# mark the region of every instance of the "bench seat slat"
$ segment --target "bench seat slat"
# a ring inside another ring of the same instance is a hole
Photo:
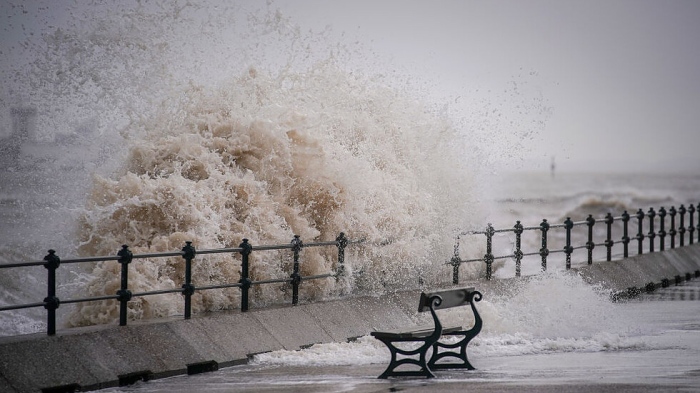
[[[417,338],[426,337],[434,332],[434,326],[422,326],[412,330],[398,329],[383,331],[377,331],[371,332],[371,335],[375,337],[394,338]],[[453,326],[443,327],[442,334],[465,330],[462,326]]]
[[[434,309],[438,310],[456,307],[469,303],[470,294],[476,290],[473,286],[468,288],[464,288],[444,290],[430,293],[421,293],[418,310],[420,312],[426,312],[431,308],[430,299],[433,296],[438,295],[442,298],[440,304],[435,305]]]

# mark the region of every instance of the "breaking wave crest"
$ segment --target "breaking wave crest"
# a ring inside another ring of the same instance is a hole
[[[133,141],[124,167],[116,177],[96,177],[80,231],[80,254],[87,255],[114,254],[121,244],[128,244],[133,252],[171,251],[192,240],[198,248],[236,247],[245,236],[254,244],[275,244],[299,234],[304,241],[331,241],[343,230],[350,238],[385,244],[381,247],[355,246],[348,268],[366,279],[344,285],[379,287],[417,282],[418,273],[429,278],[449,256],[452,234],[466,223],[470,190],[469,174],[460,168],[458,137],[450,123],[397,93],[323,63],[306,74],[284,74],[275,78],[252,68],[219,89],[190,88],[178,107],[153,119],[145,138]],[[129,283],[132,291],[172,288],[184,281],[184,265],[180,257],[167,261],[141,261],[133,263]],[[195,285],[239,281],[239,262],[230,256],[197,257],[193,277]],[[162,316],[176,313],[180,303],[164,297],[130,301],[130,314],[132,318]],[[91,295],[114,294],[119,287],[118,263],[109,261],[96,267],[89,287]],[[195,312],[235,307],[237,290],[198,291],[193,302]],[[254,253],[252,279],[257,280],[282,277],[281,253]],[[99,323],[116,317],[116,307],[110,303],[84,305],[69,319],[71,324]],[[301,273],[307,275],[326,273],[332,266],[333,254],[306,248]],[[303,284],[302,297],[314,298],[330,294],[337,289],[334,280]],[[279,301],[283,294],[277,289],[255,287],[265,302]]]
[[[278,244],[299,235],[304,242],[334,240],[340,231],[365,243],[348,248],[346,259],[350,279],[304,282],[301,300],[334,295],[346,291],[381,290],[439,280],[451,270],[443,264],[451,257],[455,232],[484,225],[479,171],[489,166],[490,156],[501,155],[541,126],[542,120],[513,132],[513,121],[479,120],[483,107],[465,121],[467,108],[450,108],[430,86],[430,76],[413,78],[400,66],[387,61],[349,36],[329,38],[329,30],[303,32],[272,4],[234,3],[214,7],[199,1],[155,2],[95,2],[91,7],[44,1],[10,7],[7,28],[18,37],[12,67],[0,71],[4,81],[0,102],[4,114],[14,105],[36,106],[36,142],[56,145],[46,160],[46,167],[68,168],[57,171],[34,170],[44,177],[56,177],[47,189],[61,205],[49,219],[38,209],[25,210],[45,233],[50,222],[51,244],[63,258],[77,251],[80,256],[113,255],[126,243],[134,253],[178,250],[189,240],[199,249],[238,246],[245,236],[255,245]],[[133,292],[180,288],[185,268],[181,257],[168,260],[135,260],[130,266],[129,289]],[[119,265],[113,261],[65,273],[72,280],[59,289],[68,297],[114,295],[119,287]],[[240,261],[236,256],[197,255],[192,278],[195,286],[239,280]],[[182,296],[167,293],[129,301],[131,319],[181,314]],[[289,278],[290,255],[282,252],[255,252],[252,256],[252,279]],[[71,326],[111,322],[117,318],[114,301],[79,303],[64,322]],[[238,302],[238,289],[197,291],[193,300],[194,312],[233,308]],[[335,250],[308,248],[303,250],[302,275],[324,273],[333,267]],[[272,286],[255,286],[252,299],[260,305],[281,301],[287,294]],[[537,116],[543,114],[542,98],[531,101],[517,93],[513,96]],[[485,103],[487,113],[499,113],[501,105]],[[31,253],[43,237],[29,235]],[[25,21],[36,27],[38,34],[24,28]],[[516,83],[506,91],[516,93]]]

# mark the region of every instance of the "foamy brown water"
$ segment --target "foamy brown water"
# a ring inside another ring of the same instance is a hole
[[[96,177],[80,227],[80,255],[108,255],[127,243],[133,252],[178,250],[187,239],[199,248],[237,247],[245,236],[254,244],[275,244],[299,234],[304,241],[332,240],[343,230],[352,239],[364,239],[369,243],[389,243],[381,247],[352,247],[348,261],[351,272],[360,270],[371,279],[358,285],[410,284],[424,267],[448,259],[453,233],[475,213],[469,202],[469,174],[457,164],[460,153],[452,144],[458,136],[447,120],[429,114],[421,106],[384,87],[369,88],[367,82],[328,66],[313,69],[311,76],[290,74],[275,78],[252,69],[217,90],[195,89],[187,90],[187,101],[174,110],[182,120],[149,129],[142,139],[133,142],[122,170],[110,178]],[[135,262],[129,279],[133,292],[173,287],[184,280],[184,266],[180,257],[170,261]],[[239,281],[239,265],[231,256],[196,258],[193,280],[196,285]],[[105,263],[94,269],[89,295],[113,294],[119,286],[118,263]],[[235,307],[238,290],[197,292],[194,302],[194,312]],[[282,276],[278,253],[255,253],[252,263],[254,281]],[[160,316],[175,312],[172,303],[156,298],[132,301],[129,309],[133,318]],[[85,305],[71,317],[71,324],[99,323],[115,317],[115,306],[106,302],[103,306]],[[303,254],[302,275],[326,273],[332,265],[333,249],[329,253],[308,248]],[[302,296],[311,299],[331,294],[336,281],[328,280],[302,286]],[[262,288],[264,301],[282,301],[279,290]],[[156,116],[172,117],[172,109]]]
[[[522,142],[543,127],[551,111],[539,92],[527,97],[527,80],[504,81],[503,102],[478,102],[472,110],[461,100],[436,101],[430,74],[412,78],[404,65],[393,64],[349,35],[329,40],[329,31],[304,31],[270,3],[230,2],[222,6],[193,0],[160,3],[97,2],[89,6],[48,1],[0,7],[7,15],[8,67],[1,69],[0,114],[15,106],[36,107],[37,118],[31,147],[42,160],[26,159],[11,172],[0,172],[0,199],[1,236],[0,261],[17,262],[16,251],[29,260],[41,259],[51,247],[62,257],[113,255],[126,243],[134,253],[178,250],[189,240],[199,249],[237,246],[245,236],[255,245],[287,242],[299,234],[303,241],[332,240],[343,230],[351,239],[366,241],[347,249],[346,261],[350,279],[336,283],[333,279],[303,283],[301,299],[315,299],[343,292],[380,291],[393,286],[416,286],[419,275],[428,284],[451,274],[444,264],[452,255],[455,232],[482,228],[494,214],[485,201],[494,199],[489,191],[492,157],[516,157]],[[90,266],[64,265],[58,270],[61,299],[114,294],[119,286],[118,264],[112,262]],[[166,260],[135,260],[130,266],[129,289],[133,292],[180,287],[184,278],[182,258]],[[239,280],[239,260],[233,256],[197,256],[192,279],[196,286]],[[59,314],[69,326],[113,322],[117,312],[113,301],[61,306]],[[156,295],[130,301],[129,318],[136,319],[181,313],[181,295]],[[255,280],[288,277],[289,252],[253,253],[251,274]],[[196,292],[194,312],[232,308],[238,303],[238,289]],[[333,248],[303,250],[302,274],[326,273],[332,265],[336,252]],[[274,286],[257,286],[253,298],[257,306],[281,301],[286,295]],[[45,297],[43,284],[23,286],[21,297],[36,301]],[[13,277],[1,276],[0,300],[10,303]],[[37,330],[15,319],[3,324],[12,334]],[[459,248],[462,255],[483,255],[483,243]],[[481,269],[476,264],[462,268],[462,277]],[[517,106],[522,118],[510,116],[504,107]],[[8,130],[12,120],[3,114],[2,123]],[[40,281],[45,275],[42,269],[31,277]]]

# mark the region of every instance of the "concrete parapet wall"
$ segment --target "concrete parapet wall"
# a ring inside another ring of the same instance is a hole
[[[220,367],[244,363],[251,354],[281,349],[295,350],[317,343],[344,341],[349,338],[366,335],[377,329],[409,328],[426,322],[425,316],[416,315],[419,291],[404,291],[378,297],[359,297],[309,304],[271,308],[246,312],[223,312],[200,316],[190,320],[174,319],[133,323],[123,327],[112,325],[63,330],[50,337],[42,333],[0,338],[0,392],[39,392],[46,388],[64,387],[54,391],[88,390],[116,386],[121,382],[142,378],[148,379],[187,373],[189,365],[203,363]],[[576,269],[586,280],[612,290],[625,289],[700,270],[700,244],[639,256],[615,262],[599,262]],[[504,286],[503,281],[465,283],[476,288],[487,298]]]
[[[409,291],[380,298],[364,297],[242,312],[228,312],[214,313],[188,320],[174,319],[156,321],[134,322],[122,327],[113,325],[61,330],[54,336],[49,337],[42,333],[20,336],[0,338],[0,392],[39,392],[47,388],[63,387],[59,390],[68,391],[79,386],[82,391],[116,386],[130,378],[150,379],[188,373],[188,365],[213,361],[219,367],[245,363],[252,354],[282,349],[295,350],[317,343],[335,342],[369,334],[373,330],[414,326],[418,319],[404,304],[413,303],[417,310],[419,291]]]
[[[676,248],[660,252],[638,255],[626,259],[610,262],[596,262],[591,265],[580,267],[572,270],[576,271],[589,283],[598,285],[613,291],[625,291],[631,288],[643,287],[649,283],[659,284],[664,279],[669,279],[673,284],[675,276],[681,276],[684,281],[687,273],[694,276],[696,271],[700,271],[700,243],[680,248]]]

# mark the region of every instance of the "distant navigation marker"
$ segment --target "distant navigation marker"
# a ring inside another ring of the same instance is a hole
[[[550,167],[551,171],[551,174],[552,180],[555,176],[555,158],[553,155],[551,158],[551,163]]]

